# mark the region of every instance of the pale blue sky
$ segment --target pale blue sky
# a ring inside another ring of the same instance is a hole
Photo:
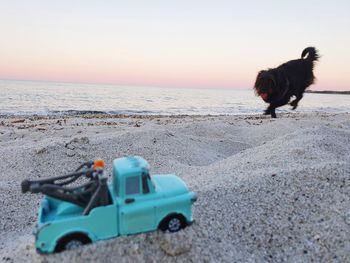
[[[316,69],[318,80],[316,88],[350,89],[349,51],[350,41],[350,1],[221,1],[171,1],[161,0],[133,1],[96,1],[83,0],[15,1],[0,1],[0,31],[2,36],[0,43],[0,78],[34,79],[95,82],[107,82],[119,84],[152,85],[158,86],[250,87],[257,71],[263,68],[276,66],[286,60],[298,58],[303,48],[309,45],[316,46],[320,51],[322,58]]]

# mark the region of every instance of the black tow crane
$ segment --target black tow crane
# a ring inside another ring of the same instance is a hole
[[[82,164],[72,173],[66,175],[37,180],[24,180],[21,184],[22,192],[39,193],[64,201],[72,203],[84,208],[83,215],[87,215],[95,207],[108,205],[112,203],[112,199],[108,190],[107,181],[108,177],[104,175],[104,168],[105,164],[103,160],[97,160],[93,161],[89,161]],[[85,178],[89,180],[79,185],[71,185],[80,178]]]

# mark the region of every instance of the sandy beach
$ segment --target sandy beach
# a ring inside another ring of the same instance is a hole
[[[0,261],[7,262],[283,262],[350,262],[350,114],[310,113],[281,114],[275,119],[259,115],[233,116],[145,116],[99,115],[42,117],[34,116],[0,117],[0,154],[2,158],[0,184]],[[21,194],[20,184],[23,179],[29,178],[33,179],[60,175],[71,171],[84,161],[100,158],[105,160],[110,175],[112,160],[127,155],[140,155],[150,162],[152,173],[175,173],[185,181],[190,189],[198,193],[198,200],[194,206],[194,217],[196,221],[193,225],[175,234],[156,232],[118,238],[86,246],[76,250],[53,255],[42,256],[36,253],[32,231],[41,195]]]

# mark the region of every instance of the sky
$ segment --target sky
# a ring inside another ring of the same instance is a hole
[[[350,90],[350,1],[294,0],[239,1],[231,0],[196,1],[192,0],[147,0],[143,1],[131,0],[124,1],[96,0],[33,0],[29,1],[10,0],[6,1],[0,0],[0,79],[36,80],[93,83],[105,83],[121,85],[140,85],[147,86],[205,88],[252,88],[257,72],[262,69],[275,67],[289,60],[299,58],[303,49],[308,46],[315,46],[322,56],[315,68],[317,81],[312,90]]]

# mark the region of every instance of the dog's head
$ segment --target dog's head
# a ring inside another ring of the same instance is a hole
[[[256,95],[261,97],[265,102],[269,102],[273,94],[276,90],[277,84],[276,86],[276,81],[274,76],[271,72],[264,70],[263,70],[258,73],[255,83],[254,87]]]

